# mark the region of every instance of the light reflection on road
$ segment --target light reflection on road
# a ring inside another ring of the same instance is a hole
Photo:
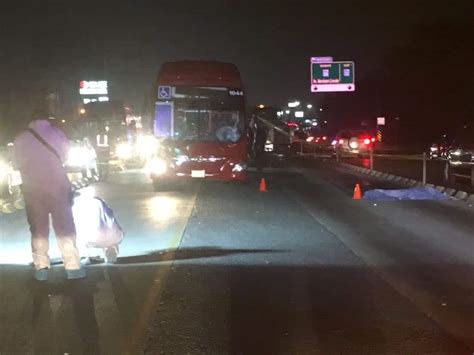
[[[154,220],[159,222],[163,222],[168,220],[177,216],[177,207],[178,203],[177,199],[169,196],[165,196],[156,196],[147,201],[147,204],[149,212],[149,217]]]

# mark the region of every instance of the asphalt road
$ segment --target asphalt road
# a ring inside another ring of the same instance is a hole
[[[253,174],[248,185],[225,183],[197,183],[173,192],[154,193],[144,175],[129,172],[114,175],[109,183],[96,185],[97,192],[111,204],[127,234],[121,248],[119,263],[111,267],[101,264],[88,266],[88,279],[68,283],[61,265],[54,266],[52,279],[45,284],[31,282],[28,233],[22,212],[0,216],[0,354],[95,354],[346,354],[472,354],[474,350],[474,297],[473,288],[474,210],[466,202],[409,201],[383,202],[355,201],[350,198],[355,181],[360,182],[364,189],[392,186],[332,170],[325,165],[316,163],[311,169],[278,169],[259,175]],[[260,176],[266,179],[268,192],[257,192]]]

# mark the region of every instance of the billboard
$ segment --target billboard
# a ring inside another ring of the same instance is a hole
[[[86,96],[89,95],[108,95],[108,82],[106,81],[80,81],[80,95]]]

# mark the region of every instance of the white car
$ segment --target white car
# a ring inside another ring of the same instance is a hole
[[[334,153],[335,154],[361,155],[368,154],[371,149],[373,149],[376,143],[376,139],[371,134],[366,131],[360,130],[345,130],[339,132],[336,137],[334,141],[332,142]]]

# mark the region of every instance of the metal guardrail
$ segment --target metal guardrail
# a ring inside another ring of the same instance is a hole
[[[427,153],[417,154],[396,154],[378,153],[377,150],[367,152],[367,157],[370,161],[370,170],[374,170],[374,160],[383,159],[400,160],[417,161],[422,162],[420,166],[422,177],[422,183],[427,185],[428,175],[428,161],[436,161],[444,163],[443,176],[444,182],[447,183],[454,178],[458,177],[463,179],[470,180],[470,185],[474,188],[474,164],[471,164],[470,174],[463,174],[453,170],[456,166],[448,161],[446,158],[434,158],[432,159],[428,157]],[[314,156],[316,157],[321,156],[321,151],[317,153],[317,149],[314,144],[302,141],[300,145],[300,150],[297,155],[306,156]],[[326,158],[329,156],[333,156],[338,163],[343,159],[344,155],[339,156],[332,151],[328,151],[324,152],[323,157]],[[307,150],[313,150],[312,152],[306,153]]]

